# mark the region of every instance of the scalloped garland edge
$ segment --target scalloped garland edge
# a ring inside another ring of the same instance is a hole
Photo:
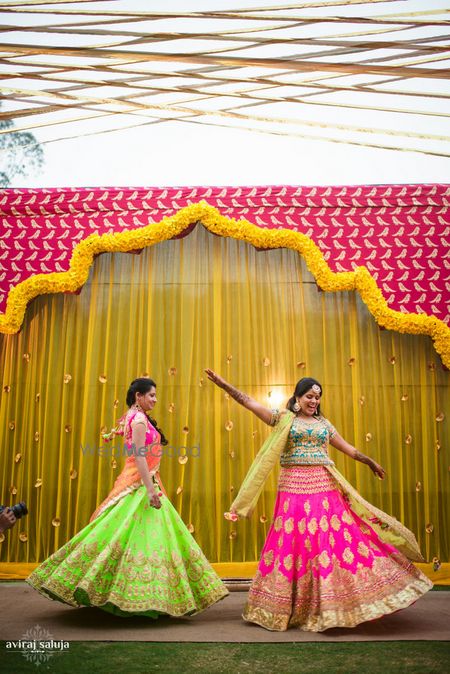
[[[375,280],[366,267],[360,266],[351,272],[332,272],[317,245],[305,234],[286,229],[264,229],[243,219],[237,220],[221,215],[217,209],[203,200],[181,209],[175,214],[141,228],[103,235],[93,233],[78,243],[73,251],[68,271],[39,274],[30,277],[11,289],[7,297],[6,311],[0,315],[0,333],[13,334],[20,330],[28,303],[38,295],[59,292],[76,292],[86,281],[95,255],[105,252],[126,252],[151,246],[179,235],[191,225],[200,222],[211,232],[220,236],[243,240],[259,248],[289,248],[301,254],[320,288],[327,291],[357,290],[379,326],[402,333],[430,335],[445,367],[450,368],[450,328],[438,318],[425,314],[403,313],[389,308]]]

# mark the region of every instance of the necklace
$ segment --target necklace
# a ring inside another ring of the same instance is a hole
[[[299,415],[297,417],[296,415],[296,420],[306,424],[315,425],[321,421],[317,418],[311,418],[311,419],[303,417]]]

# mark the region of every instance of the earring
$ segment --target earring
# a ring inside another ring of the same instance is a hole
[[[296,413],[300,411],[301,408],[298,402],[295,402],[294,406],[293,404],[293,409]]]

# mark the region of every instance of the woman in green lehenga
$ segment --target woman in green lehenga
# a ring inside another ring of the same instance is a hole
[[[226,596],[229,592],[212,568],[166,495],[158,473],[164,440],[154,422],[149,421],[146,412],[152,410],[156,402],[156,384],[150,378],[138,378],[132,382],[127,394],[128,411],[121,420],[117,434],[123,434],[129,453],[124,468],[118,477],[111,492],[91,516],[89,524],[32,572],[25,581],[45,596],[73,606],[94,606],[120,616],[140,615],[156,618],[160,615],[180,616],[198,613]]]

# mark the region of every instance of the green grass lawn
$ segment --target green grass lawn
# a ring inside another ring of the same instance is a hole
[[[350,674],[441,674],[450,672],[450,642],[365,642],[317,644],[313,643],[268,644],[204,643],[84,642],[71,642],[69,650],[52,656],[47,663],[38,665],[27,662],[21,653],[7,653],[4,640],[0,645],[0,673],[19,674],[26,672],[61,674],[111,674],[116,671],[128,674],[146,674],[157,672],[168,674],[186,674],[201,672],[209,674],[243,674],[260,672],[266,674],[331,674],[335,673]]]

